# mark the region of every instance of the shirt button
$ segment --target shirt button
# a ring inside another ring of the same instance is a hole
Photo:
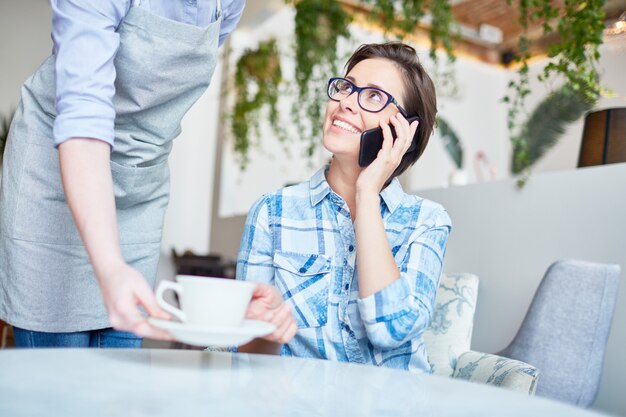
[[[345,284],[344,287],[345,290],[347,291],[349,288],[349,284]]]
[[[351,253],[354,249],[354,246],[353,245],[349,245],[348,251],[349,250]]]

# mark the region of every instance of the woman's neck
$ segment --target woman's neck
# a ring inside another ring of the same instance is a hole
[[[354,219],[356,214],[356,183],[359,175],[362,169],[356,165],[343,163],[343,164],[335,157],[331,161],[326,180],[333,191],[342,197],[349,207],[352,219]]]

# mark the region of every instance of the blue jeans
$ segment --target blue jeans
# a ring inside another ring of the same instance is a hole
[[[142,339],[132,333],[115,330],[112,328],[108,328],[89,331],[64,333],[51,333],[31,331],[15,327],[13,327],[14,338],[16,347],[21,348],[46,348],[55,347],[64,348],[69,347],[84,348],[88,347],[101,348],[140,348],[142,343]]]

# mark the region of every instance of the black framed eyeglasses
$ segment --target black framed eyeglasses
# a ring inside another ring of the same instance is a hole
[[[329,78],[327,93],[330,99],[338,102],[348,97],[355,92],[358,94],[357,99],[358,104],[363,110],[374,113],[378,113],[387,107],[391,103],[395,105],[404,117],[408,118],[408,113],[403,109],[392,95],[381,89],[374,87],[359,87],[347,79],[339,77]]]

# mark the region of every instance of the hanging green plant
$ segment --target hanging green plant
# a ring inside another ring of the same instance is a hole
[[[363,0],[362,2],[371,5],[373,11],[368,17],[388,34],[392,34],[401,40],[415,33],[416,28],[423,24],[422,21],[427,12],[430,16],[429,32],[430,42],[430,56],[434,62],[438,61],[437,50],[441,48],[446,52],[449,61],[453,62],[455,58],[452,42],[454,34],[452,9],[449,1],[441,1],[411,0],[407,1],[389,0]]]
[[[454,62],[456,58],[454,52],[452,44],[453,30],[453,17],[450,2],[446,1],[433,1],[430,4],[430,10],[432,19],[430,29],[430,38],[431,42],[430,49],[430,56],[434,63],[438,61],[436,50],[439,48],[443,48],[450,63]]]
[[[567,84],[556,91],[552,93],[537,106],[518,135],[512,137],[513,151],[511,166],[512,174],[523,174],[517,184],[523,186],[530,173],[530,169],[548,150],[554,146],[565,131],[568,124],[577,120],[594,106],[589,97],[579,90],[574,90],[571,85]]]
[[[8,137],[10,126],[14,115],[14,111],[10,111],[8,115],[4,115],[0,116],[0,166],[2,166],[3,156],[5,147]]]
[[[518,0],[520,13],[519,22],[523,29],[524,33],[519,40],[520,55],[517,60],[521,63],[517,79],[509,83],[510,93],[502,100],[509,104],[508,119],[509,130],[513,132],[518,126],[518,120],[523,109],[525,98],[530,94],[528,61],[530,58],[527,34],[530,22],[542,22],[544,37],[553,33],[558,34],[559,40],[548,47],[548,55],[551,60],[538,77],[540,81],[545,82],[553,76],[563,76],[570,89],[584,97],[587,102],[596,103],[602,91],[597,72],[599,56],[599,46],[603,43],[604,15],[604,0],[588,0],[584,2],[565,0],[562,7],[550,0]],[[512,4],[514,0],[507,0],[508,5]]]
[[[408,1],[388,0],[363,0],[362,2],[371,6],[372,11],[368,16],[376,25],[384,30],[386,35],[392,35],[400,40],[404,40],[408,37],[415,34],[417,28],[427,26],[430,42],[429,55],[433,63],[431,74],[441,89],[451,95],[455,95],[457,91],[456,81],[453,64],[456,59],[452,41],[455,36],[454,21],[451,5],[449,1],[440,1],[412,0]],[[438,50],[444,49],[446,56],[446,62],[442,64],[439,58]],[[427,25],[423,21],[428,13],[431,22]]]
[[[278,50],[275,39],[260,43],[257,49],[247,49],[237,62],[235,77],[235,103],[231,119],[231,129],[234,136],[234,149],[239,158],[239,165],[243,170],[249,161],[248,154],[252,139],[251,134],[256,138],[260,137],[259,123],[261,114],[264,108],[268,109],[269,121],[274,133],[278,135],[279,140],[284,140],[280,126],[277,106],[282,75]]]
[[[430,42],[430,51],[429,55],[434,64],[433,77],[438,83],[441,88],[440,92],[446,92],[447,95],[455,97],[458,92],[458,86],[456,80],[456,76],[453,65],[456,59],[452,43],[453,36],[457,36],[450,2],[449,1],[432,1],[430,8],[431,13]],[[446,54],[446,62],[441,64],[438,58],[437,50],[442,47]]]
[[[451,126],[443,118],[439,117],[437,119],[437,128],[448,154],[454,162],[457,169],[461,170],[463,166],[463,149],[457,134]]]
[[[310,157],[319,144],[321,132],[322,109],[326,99],[325,86],[327,78],[338,73],[337,62],[337,43],[340,38],[349,39],[349,32],[348,27],[352,19],[337,0],[286,0],[286,3],[295,5],[295,76],[297,87],[297,98],[292,108],[292,116],[301,138],[308,141],[307,153]]]
[[[310,157],[317,148],[320,140],[327,77],[338,74],[337,44],[340,39],[350,40],[349,25],[353,20],[348,10],[363,10],[363,5],[368,5],[372,19],[381,27],[400,38],[406,37],[429,18],[430,54],[435,63],[434,76],[440,86],[455,84],[451,65],[439,66],[437,50],[444,49],[449,61],[454,61],[453,40],[456,36],[451,2],[444,0],[362,0],[355,3],[338,0],[284,0],[295,8],[295,39],[294,43],[295,83],[282,86],[282,92],[295,99],[290,113],[299,138],[308,142],[307,152]],[[602,41],[604,12],[602,0],[590,0],[583,2],[568,0],[556,3],[551,0],[511,0],[506,1],[519,7],[519,21],[526,34],[530,25],[541,22],[545,36],[557,34],[560,39],[549,48],[550,61],[539,78],[544,83],[559,75],[564,77],[567,85],[578,95],[582,95],[588,103],[596,103],[601,91],[596,69],[599,56],[598,48]],[[232,128],[235,138],[235,151],[240,157],[241,166],[246,166],[252,136],[259,137],[259,119],[261,110],[267,107],[271,126],[278,137],[284,139],[285,134],[278,121],[277,105],[279,86],[282,80],[276,44],[272,41],[244,54],[238,61],[236,79],[237,101],[232,118]],[[525,100],[530,93],[528,62],[531,48],[527,36],[522,35],[519,42],[519,78],[509,84],[509,93],[503,100],[509,104],[508,124],[513,142],[515,167],[525,167],[524,152],[528,152],[527,134],[521,131],[517,120],[522,117]]]

